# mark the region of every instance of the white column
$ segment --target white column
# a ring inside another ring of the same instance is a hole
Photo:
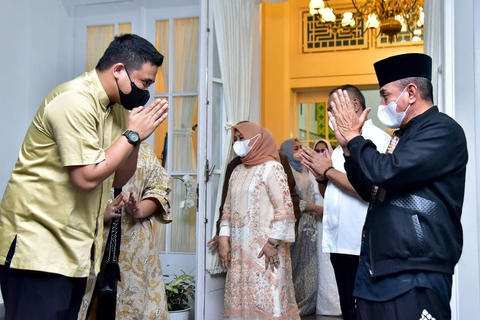
[[[445,43],[446,59],[454,62],[452,68],[454,78],[449,74],[445,73],[445,81],[453,81],[453,93],[446,90],[446,107],[449,103],[449,97],[453,97],[451,114],[460,124],[463,128],[467,137],[469,160],[467,167],[467,176],[465,190],[465,195],[462,218],[464,246],[462,255],[457,267],[454,288],[455,296],[452,302],[452,319],[467,319],[476,318],[480,313],[480,302],[479,231],[479,198],[480,194],[479,185],[480,178],[478,169],[480,164],[480,158],[476,157],[479,144],[474,142],[480,141],[479,125],[480,121],[480,114],[477,110],[480,103],[480,37],[478,16],[480,12],[480,5],[477,0],[465,0],[459,1],[445,0],[445,16],[450,17],[445,28],[447,29],[445,36],[446,41],[454,39],[453,46],[449,46],[448,42]],[[453,52],[449,53],[449,48],[453,48]]]

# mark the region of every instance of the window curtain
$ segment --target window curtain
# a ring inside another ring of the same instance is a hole
[[[95,68],[99,60],[114,37],[114,25],[106,25],[102,26],[91,26],[87,27],[87,53],[86,70],[87,72]]]
[[[170,170],[173,176],[176,171],[196,173],[197,169],[196,155],[192,136],[195,132],[191,129],[196,123],[198,99],[197,93],[198,89],[198,77],[199,67],[198,63],[199,49],[198,18],[174,19],[174,48],[173,70],[174,74],[173,87],[173,93],[191,93],[195,95],[176,97],[172,100],[169,113],[173,128],[172,134],[169,138],[171,145],[171,159]],[[174,183],[171,195],[172,199],[172,212],[174,221],[171,225],[171,251],[178,252],[195,252],[196,244],[196,225],[195,220],[196,206],[188,207],[186,203],[185,183]]]
[[[220,179],[215,208],[212,214],[212,225],[218,220],[222,189],[221,185],[225,178],[226,167],[231,157],[231,127],[240,121],[249,119],[252,73],[254,32],[253,27],[255,18],[259,9],[260,0],[213,0],[213,17],[218,46],[219,61],[223,86],[224,100],[226,117],[225,136],[225,142],[222,150],[226,151],[223,155]],[[216,274],[224,271],[219,265],[217,251],[213,254],[209,253],[207,271],[211,274]],[[215,227],[212,227],[212,238],[216,232]]]
[[[170,40],[169,33],[169,20],[161,20],[156,21],[155,30],[156,40],[155,42],[157,50],[165,57],[162,65],[158,70],[155,83],[155,95],[168,93],[169,65],[170,65],[169,56],[169,46]],[[166,251],[166,225],[152,220],[153,222],[155,244],[155,248],[159,251]],[[168,130],[168,117],[163,124],[156,130],[155,137],[155,147],[158,156],[165,146],[162,142],[160,149],[158,147],[159,143],[157,142],[158,136],[163,143],[165,135]]]
[[[425,8],[424,45],[424,52],[432,57],[432,74],[433,94],[434,102],[439,107],[440,111],[445,111],[444,101],[442,101],[443,93],[443,84],[442,61],[442,48],[443,48],[440,24],[441,14],[441,1],[435,0],[425,0],[424,3]]]
[[[99,60],[103,55],[108,46],[114,38],[115,25],[110,25],[91,26],[87,27],[87,53],[86,70],[87,72],[95,68]],[[122,23],[118,25],[119,34],[131,33],[131,23]]]
[[[155,31],[156,37],[156,47],[159,52],[164,55],[164,60],[162,65],[159,69],[156,77],[155,88],[155,93],[167,93],[169,89],[168,87],[169,71],[169,67],[170,63],[169,58],[169,21],[167,20],[162,20],[160,21],[156,21],[156,27]]]

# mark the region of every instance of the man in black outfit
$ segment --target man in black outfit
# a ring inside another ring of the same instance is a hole
[[[425,54],[403,54],[379,61],[374,65],[380,87],[381,104],[378,111],[379,119],[387,126],[400,129],[395,132],[386,154],[377,153],[374,143],[361,137],[361,130],[369,110],[368,108],[359,119],[352,111],[346,91],[335,93],[330,107],[336,136],[344,151],[346,172],[349,180],[361,197],[371,203],[364,230],[364,235],[354,294],[357,299],[357,319],[451,319],[451,311],[449,306],[454,268],[461,255],[463,242],[461,215],[464,196],[466,167],[468,157],[465,134],[459,124],[439,110],[433,103],[431,77],[432,59]]]

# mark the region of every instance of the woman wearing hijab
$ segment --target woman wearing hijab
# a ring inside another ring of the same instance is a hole
[[[227,269],[224,302],[224,319],[248,319],[295,320],[300,319],[295,299],[291,274],[291,265],[289,243],[294,242],[294,213],[286,175],[279,161],[279,156],[273,136],[269,130],[256,123],[244,122],[233,127],[232,134],[236,154],[241,157],[242,163],[235,168],[230,178],[226,200],[224,205],[219,237],[219,259],[223,268]]]
[[[280,151],[287,155],[295,179],[297,191],[300,197],[300,205],[301,215],[299,220],[295,243],[291,247],[292,273],[296,300],[300,311],[300,315],[303,316],[315,313],[316,309],[317,291],[317,275],[318,271],[317,264],[317,235],[318,235],[315,216],[323,214],[323,207],[316,205],[314,195],[314,183],[310,178],[308,169],[301,164],[301,159],[300,155],[301,145],[298,139],[290,139],[283,142],[281,146]]]
[[[141,142],[139,149],[136,172],[125,185],[122,189],[124,193],[113,199],[113,189],[111,193],[112,198],[104,212],[104,219],[105,225],[103,251],[106,245],[112,217],[121,217],[121,239],[119,260],[121,280],[118,284],[116,303],[116,319],[122,320],[139,319],[147,319],[168,320],[169,316],[160,258],[154,244],[154,233],[152,222],[165,224],[172,223],[172,217],[170,213],[169,195],[171,188],[171,180],[166,171],[161,165],[154,151],[146,142]],[[95,274],[90,274],[78,317],[78,319],[97,319],[96,307],[89,312],[89,308],[94,292],[96,278]],[[124,208],[124,215],[117,214],[116,210]],[[96,302],[92,302],[92,307],[96,306]]]
[[[322,240],[323,230],[322,217],[317,215],[316,221],[318,236],[317,256],[318,272],[318,289],[316,307],[316,314],[330,316],[336,316],[341,315],[341,311],[339,299],[338,289],[333,268],[330,259],[330,253],[322,253]],[[327,157],[327,153],[331,156],[333,152],[332,145],[326,140],[320,139],[315,142],[313,149],[314,151],[322,156]],[[314,181],[315,199],[315,203],[323,208],[323,194],[325,190],[325,184],[315,182],[315,176],[310,172],[311,181]]]

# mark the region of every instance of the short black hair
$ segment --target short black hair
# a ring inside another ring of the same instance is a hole
[[[366,107],[365,101],[365,97],[364,96],[361,92],[356,86],[348,84],[341,86],[337,87],[330,91],[329,96],[329,97],[335,92],[339,90],[344,90],[348,92],[350,97],[353,100],[355,98],[359,101],[363,111]]]
[[[402,90],[406,87],[411,83],[415,84],[416,85],[419,92],[420,96],[424,101],[434,103],[433,94],[433,86],[430,80],[426,78],[422,77],[410,77],[402,79],[396,81],[397,86]]]
[[[115,37],[108,47],[96,66],[96,70],[100,71],[104,71],[110,68],[117,63],[123,63],[127,70],[140,70],[144,63],[148,62],[159,67],[162,65],[164,57],[158,51],[149,41],[135,34],[123,34]]]

